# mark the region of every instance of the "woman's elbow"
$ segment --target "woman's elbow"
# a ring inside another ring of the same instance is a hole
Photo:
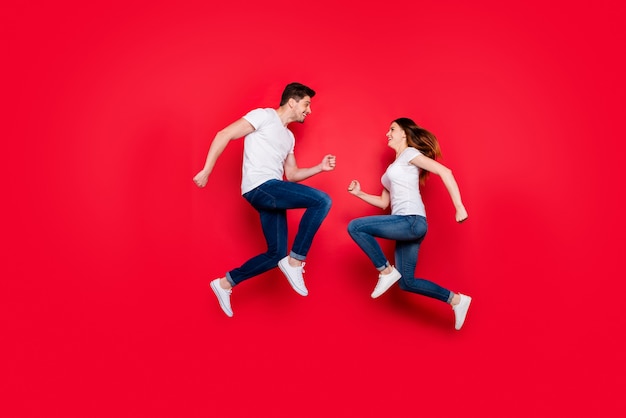
[[[454,177],[451,169],[447,168],[448,167],[444,167],[437,173],[444,181],[447,179],[454,179]]]

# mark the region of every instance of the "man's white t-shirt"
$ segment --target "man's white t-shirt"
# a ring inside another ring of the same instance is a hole
[[[413,147],[407,147],[396,159],[392,164],[390,164],[381,179],[383,186],[389,191],[391,199],[391,215],[417,215],[426,216],[425,209],[419,188],[419,168],[409,162],[421,153]]]
[[[282,180],[284,172],[284,163],[288,155],[294,152],[295,138],[292,132],[281,121],[275,109],[269,108],[259,108],[251,111],[243,117],[256,129],[244,138],[244,153],[243,157],[241,190],[243,194],[247,193],[265,182],[272,179]]]

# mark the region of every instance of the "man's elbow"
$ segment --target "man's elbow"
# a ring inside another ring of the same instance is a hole
[[[214,141],[219,143],[226,144],[231,140],[233,139],[229,133],[227,129],[223,129],[219,131],[218,131],[215,136]]]

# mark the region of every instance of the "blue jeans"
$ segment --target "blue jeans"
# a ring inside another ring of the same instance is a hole
[[[358,218],[351,221],[348,226],[348,232],[353,239],[372,261],[377,270],[382,271],[390,265],[375,237],[395,240],[395,257],[396,267],[402,276],[399,282],[400,289],[434,298],[449,303],[454,293],[430,281],[413,277],[417,263],[419,248],[427,232],[427,222],[425,217],[417,215],[381,215]]]
[[[267,251],[254,257],[247,261],[240,267],[226,273],[226,278],[233,286],[245,280],[265,272],[277,266],[278,262],[286,256],[288,235],[287,224],[287,209],[306,208],[302,217],[295,237],[290,256],[298,260],[304,261],[310,248],[313,238],[330,210],[331,204],[331,199],[326,193],[302,184],[278,180],[270,180],[242,195],[259,213],[263,232],[267,245]]]

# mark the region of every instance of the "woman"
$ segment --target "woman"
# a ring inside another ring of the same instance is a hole
[[[381,195],[374,195],[363,192],[358,181],[353,179],[347,191],[372,205],[385,210],[391,203],[391,215],[371,216],[352,220],[348,226],[349,234],[371,260],[379,273],[379,280],[371,296],[376,299],[400,279],[400,289],[441,300],[451,305],[455,315],[455,329],[459,330],[463,325],[472,297],[450,291],[430,281],[414,277],[419,248],[427,232],[427,225],[425,209],[418,186],[424,183],[430,172],[440,176],[449,193],[456,210],[455,219],[460,223],[466,220],[468,215],[462,202],[459,189],[451,170],[435,160],[442,155],[438,143],[434,135],[407,118],[400,118],[393,121],[387,134],[388,146],[396,152],[396,159],[388,167],[381,180],[384,187]],[[399,271],[389,263],[375,237],[396,240],[395,261]]]

